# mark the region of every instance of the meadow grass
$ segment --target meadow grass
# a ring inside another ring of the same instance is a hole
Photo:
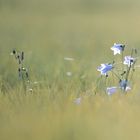
[[[140,69],[137,68],[133,77],[133,86],[131,91],[127,94],[117,93],[112,96],[109,96],[103,92],[95,95],[94,91],[96,84],[96,80],[100,74],[96,68],[102,63],[106,63],[114,58],[110,49],[114,42],[126,44],[128,51],[125,53],[129,53],[132,47],[137,48],[139,55],[140,35],[139,26],[140,22],[139,17],[139,8],[140,2],[136,0],[132,2],[124,0],[120,1],[110,0],[106,2],[105,0],[99,1],[84,0],[68,1],[61,0],[59,1],[31,0],[20,1],[16,0],[10,1],[4,1],[0,0],[0,16],[1,20],[0,25],[0,109],[0,140],[58,140],[96,140],[109,139],[118,140],[140,139],[139,131],[140,125],[139,121],[140,115],[139,107],[140,105],[140,90],[139,86],[140,78]],[[29,92],[25,95],[21,82],[18,77],[18,66],[14,58],[10,54],[13,49],[25,52],[25,65],[28,69],[32,85],[33,92]],[[79,105],[74,102],[76,98],[81,98],[81,102]],[[67,57],[74,58],[74,61],[67,61],[63,59]],[[72,76],[67,76],[67,72],[71,72]]]

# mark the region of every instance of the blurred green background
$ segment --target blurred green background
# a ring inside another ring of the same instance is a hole
[[[106,63],[111,60],[112,62],[113,56],[110,48],[115,42],[126,44],[128,50],[126,54],[130,53],[132,46],[140,50],[140,32],[139,28],[140,22],[140,1],[136,0],[49,0],[0,0],[0,125],[0,140],[40,140],[93,140],[112,139],[116,140],[120,139],[124,140],[139,139],[139,127],[140,129],[139,118],[140,114],[139,109],[139,101],[140,97],[138,84],[140,76],[138,70],[134,77],[135,81],[133,93],[125,96],[118,94],[112,97],[100,96],[101,95],[93,96],[94,83],[99,74],[95,69],[102,63]],[[29,94],[25,96],[19,86],[19,82],[17,70],[17,65],[13,57],[9,53],[14,49],[25,52],[25,66],[29,69],[31,80],[41,82],[38,86],[35,86],[35,94]],[[79,106],[73,104],[73,99],[83,96],[83,103]],[[65,61],[63,57],[71,57],[76,60],[72,62]],[[68,71],[73,73],[72,77],[65,76]]]
[[[87,67],[87,70],[92,69],[96,69],[97,65],[103,61],[105,52],[109,56],[111,55],[110,48],[114,43],[123,43],[131,47],[135,47],[138,49],[140,43],[139,38],[140,34],[139,27],[140,23],[139,10],[140,2],[137,0],[70,0],[23,0],[0,0],[0,16],[1,20],[0,25],[0,58],[1,67],[0,71],[4,74],[7,66],[7,60],[10,68],[11,61],[7,55],[14,48],[25,51],[26,55],[26,62],[28,62],[27,66],[33,70],[34,74],[39,77],[44,77],[48,72],[48,75],[52,75],[58,71],[57,66],[62,64],[63,68],[63,57],[74,57],[77,61],[77,68],[77,72],[81,71],[82,67]],[[105,57],[106,61],[110,60],[110,57]],[[80,63],[81,66],[78,65]]]

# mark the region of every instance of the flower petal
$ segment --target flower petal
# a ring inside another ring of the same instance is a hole
[[[116,87],[108,87],[106,90],[106,91],[108,95],[112,95],[112,94],[116,93],[118,88]]]

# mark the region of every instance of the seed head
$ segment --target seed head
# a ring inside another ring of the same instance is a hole
[[[16,54],[16,50],[14,48],[12,52],[14,54]]]
[[[24,58],[24,52],[21,52],[21,59],[23,62]]]

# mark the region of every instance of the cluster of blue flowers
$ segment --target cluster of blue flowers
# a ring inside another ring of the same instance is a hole
[[[116,64],[115,59],[112,63],[108,63],[102,64],[97,69],[97,71],[99,71],[101,75],[100,78],[101,80],[104,76],[104,82],[106,82],[105,87],[103,88],[108,95],[111,95],[118,92],[118,90],[123,91],[121,92],[125,93],[130,90],[131,90],[132,87],[130,85],[133,73],[134,73],[135,67],[136,62],[138,58],[134,55],[137,55],[137,51],[136,49],[132,49],[130,55],[124,57],[123,54],[124,56],[125,45],[123,44],[116,44],[116,43],[111,47],[111,51],[112,50],[114,55],[114,59],[116,58],[116,55],[120,55],[122,56],[119,63],[118,61]],[[112,82],[109,82],[109,86],[108,87],[107,82],[109,78],[114,80],[110,81]],[[117,86],[114,86],[114,84],[117,84]],[[101,86],[103,86],[102,84]]]

